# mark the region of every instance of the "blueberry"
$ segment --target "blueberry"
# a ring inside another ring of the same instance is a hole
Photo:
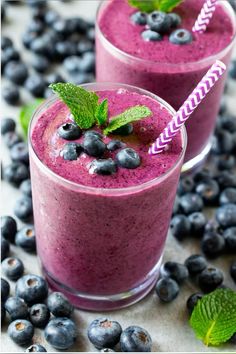
[[[220,123],[222,128],[232,133],[236,132],[236,117],[228,114],[227,115],[221,116],[220,119]]]
[[[151,352],[152,346],[152,340],[150,335],[144,328],[137,326],[130,326],[124,330],[121,335],[120,339],[120,343],[121,351],[126,352]]]
[[[236,160],[234,156],[232,155],[224,154],[219,156],[216,162],[217,162],[217,166],[219,170],[231,170],[236,164]]]
[[[141,159],[137,152],[134,149],[130,148],[124,148],[117,153],[116,158],[117,164],[121,167],[129,169],[134,169],[140,166],[141,162]]]
[[[4,179],[10,183],[17,186],[24,180],[26,180],[29,176],[29,171],[27,167],[24,164],[16,162],[13,162],[4,169]]]
[[[6,277],[11,280],[14,281],[18,280],[23,274],[24,270],[24,266],[22,262],[19,258],[13,257],[7,257],[9,258],[5,258],[2,263],[2,270]]]
[[[142,35],[142,38],[146,41],[161,41],[162,39],[162,35],[157,32],[153,31],[149,29],[148,30],[144,30],[141,35]]]
[[[220,205],[231,204],[229,203],[236,204],[236,188],[227,188],[223,190],[223,191],[220,195],[220,197],[219,201]]]
[[[15,132],[7,132],[4,136],[4,141],[8,148],[11,148],[16,144],[22,141],[21,137]]]
[[[28,252],[33,252],[36,250],[36,246],[35,231],[33,226],[31,225],[29,225],[22,228],[17,232],[15,242],[17,246],[19,246]]]
[[[21,346],[22,346],[26,345],[30,343],[33,337],[34,333],[34,328],[32,324],[27,320],[21,319],[19,319],[12,322],[11,323],[8,328],[8,334],[13,341],[17,344]]]
[[[28,197],[24,196],[23,196],[16,200],[14,208],[14,213],[19,219],[23,221],[27,221],[30,220],[33,215],[33,210],[32,199]]]
[[[186,305],[189,312],[190,315],[192,313],[194,308],[199,300],[203,297],[203,294],[199,293],[195,293],[191,295],[190,296],[187,300],[187,301]]]
[[[61,138],[68,140],[75,140],[79,138],[82,134],[82,132],[78,125],[74,123],[67,122],[67,123],[62,124],[58,129],[58,133]]]
[[[59,18],[58,17],[57,21],[53,22],[52,27],[55,32],[63,36],[66,36],[68,33],[67,28],[67,24],[66,20]]]
[[[59,14],[55,11],[54,10],[50,10],[46,12],[45,15],[44,19],[47,25],[51,26],[54,23],[60,19],[60,18]]]
[[[190,234],[191,224],[189,220],[186,216],[181,214],[177,214],[171,219],[170,226],[171,231],[173,236],[177,238],[178,240],[182,240],[187,236]]]
[[[66,144],[65,144],[61,152],[62,153],[60,153],[64,160],[70,160],[68,161],[76,160],[78,160],[77,159],[83,150],[83,146],[77,143],[68,143]]]
[[[102,157],[106,149],[106,145],[105,144],[100,138],[93,136],[85,136],[84,143],[83,142],[84,149],[87,154],[91,156],[98,157]]]
[[[42,8],[36,7],[35,8],[31,8],[31,16],[33,20],[39,20],[45,24],[45,18],[46,12],[47,14],[46,8]]]
[[[188,270],[190,275],[192,276],[196,275],[200,273],[207,267],[207,263],[206,259],[203,256],[196,254],[189,256],[185,261],[184,263]]]
[[[100,132],[92,130],[89,130],[85,132],[84,135],[85,138],[98,138],[102,139],[103,137],[103,136]]]
[[[74,309],[73,306],[66,297],[66,296],[59,292],[54,292],[50,294],[47,300],[47,305],[50,311],[54,316],[59,317],[70,317]]]
[[[198,195],[202,198],[205,205],[214,205],[218,200],[219,195],[220,191],[218,183],[214,180],[213,179],[209,179],[204,181],[203,181],[198,184],[197,185],[195,190]]]
[[[191,43],[193,39],[192,34],[191,32],[185,29],[178,29],[171,33],[171,34],[169,37],[170,42],[174,44],[181,45],[187,44]]]
[[[236,283],[236,261],[235,261],[231,264],[230,269],[230,274],[235,283]]]
[[[35,97],[43,97],[45,88],[46,86],[45,80],[40,76],[36,74],[32,74],[34,75],[29,76],[26,81],[25,84],[25,88]]]
[[[201,211],[203,208],[203,201],[201,197],[197,194],[191,193],[186,193],[186,194],[180,197],[179,201],[182,212],[187,215],[191,214],[195,212]]]
[[[89,169],[90,173],[96,173],[100,175],[109,175],[113,174],[117,171],[117,167],[115,162],[110,158],[106,159],[103,159],[93,160],[90,165]]]
[[[183,194],[192,192],[194,188],[195,184],[194,180],[192,176],[186,176],[181,178],[178,187],[178,194],[183,195]]]
[[[77,48],[78,54],[81,55],[85,53],[85,52],[89,52],[94,51],[94,46],[92,42],[86,39],[81,38],[79,41]]]
[[[9,297],[6,302],[5,305],[5,309],[9,315],[12,322],[13,321],[19,319],[26,319],[28,316],[28,307],[24,301],[19,297],[13,296],[15,297]]]
[[[187,268],[185,265],[175,262],[168,261],[161,266],[160,273],[162,278],[171,278],[175,280],[178,284],[180,284],[185,281],[188,277],[189,273]]]
[[[171,28],[175,28],[179,26],[181,23],[181,17],[176,13],[170,13],[167,15],[170,19],[171,23]]]
[[[46,328],[44,327],[48,324],[50,317],[50,313],[48,307],[44,304],[35,304],[30,308],[29,313],[30,322],[36,327],[41,328]]]
[[[56,43],[55,46],[55,52],[58,57],[58,58],[63,59],[67,57],[70,57],[76,55],[77,51],[77,44],[73,42],[66,40],[68,41],[61,41]]]
[[[7,299],[9,295],[10,291],[10,286],[8,282],[8,281],[3,278],[1,278],[1,302],[4,303]]]
[[[115,352],[115,351],[109,348],[103,348],[99,351],[102,352]]]
[[[16,222],[14,218],[10,216],[1,216],[1,235],[7,240],[13,243],[14,243],[15,237],[17,230],[17,226]]]
[[[25,352],[47,352],[47,351],[44,346],[43,346],[39,344],[34,344],[32,345],[25,350]]]
[[[30,7],[35,8],[35,7],[40,8],[45,8],[47,5],[47,0],[26,0],[26,4]]]
[[[23,194],[24,195],[31,198],[32,196],[31,181],[30,179],[27,179],[23,181],[20,185],[20,190]]]
[[[222,129],[218,132],[217,133],[217,146],[215,150],[216,153],[231,153],[232,149],[233,150],[234,145],[233,134],[228,131],[224,129]]]
[[[13,47],[9,47],[4,50],[4,54],[6,62],[15,61],[19,61],[20,59],[20,55],[18,51]]]
[[[31,52],[32,51],[37,54],[43,55],[47,57],[51,57],[51,53],[53,48],[53,44],[51,40],[47,37],[44,35],[40,36],[30,40],[32,41],[29,44]]]
[[[65,317],[58,317],[60,318],[55,318],[49,321],[48,325],[45,329],[44,334],[46,341],[55,348],[59,350],[65,350],[69,348],[75,343],[77,335],[77,331],[75,323],[71,320]]]
[[[13,47],[13,43],[11,39],[11,38],[4,36],[2,36],[1,39],[1,49],[4,50],[9,47]]]
[[[74,77],[71,77],[73,83],[77,85],[80,85],[84,83],[90,83],[95,81],[94,75],[91,73],[86,73],[78,72],[80,73],[75,73],[77,74],[72,76]]]
[[[52,97],[53,93],[51,89],[52,88],[46,87],[44,93],[44,98],[47,99],[51,97]]]
[[[234,204],[227,204],[220,207],[216,210],[216,218],[219,223],[223,228],[227,228],[232,226],[236,226],[236,205]]]
[[[20,95],[19,89],[16,86],[8,84],[8,85],[2,88],[2,96],[7,103],[11,105],[15,105],[19,103]]]
[[[211,267],[204,269],[203,271],[199,276],[198,281],[200,288],[204,293],[208,293],[213,291],[223,283],[223,273],[218,269]]]
[[[128,123],[122,126],[123,127],[118,128],[112,132],[112,134],[117,135],[125,136],[129,135],[133,133],[133,125],[130,123]]]
[[[27,31],[23,34],[22,38],[22,42],[25,48],[30,49],[33,42],[37,37],[38,36],[37,33]]]
[[[16,61],[12,61],[8,63],[5,68],[4,71],[5,76],[11,81],[16,84],[21,85],[24,83],[28,75],[28,71],[27,67],[24,63]]]
[[[89,28],[86,34],[88,39],[93,42],[95,41],[95,31],[94,27],[90,27],[92,28]]]
[[[1,301],[1,324],[3,324],[6,316],[6,313],[5,308],[3,303]]]
[[[231,78],[235,80],[236,80],[236,60],[233,60],[230,65],[229,72],[230,79]]]
[[[131,16],[131,20],[134,24],[141,25],[146,25],[147,21],[147,14],[143,12],[138,11],[138,12],[133,13]]]
[[[122,141],[118,140],[111,140],[107,145],[107,149],[110,151],[114,151],[121,148],[125,146],[125,145]]]
[[[24,142],[20,142],[15,144],[14,145],[10,151],[10,156],[12,160],[12,161],[17,162],[21,162],[26,164],[27,166],[29,163],[29,159],[28,144],[27,144]]]
[[[33,68],[37,71],[37,72],[42,73],[46,72],[48,69],[50,64],[48,59],[44,56],[40,55],[35,55],[33,58],[31,63]]]
[[[48,286],[46,282],[42,277],[35,275],[30,274],[22,277],[17,281],[15,291],[17,296],[21,297],[27,304],[32,304],[39,303],[43,301],[44,301],[48,294]]]
[[[195,183],[199,183],[203,181],[207,181],[212,178],[212,174],[210,170],[206,168],[201,169],[203,170],[197,172],[194,176],[193,178]]]
[[[122,330],[122,329],[119,323],[115,321],[112,321],[105,317],[101,318],[96,319],[89,325],[87,334],[90,341],[97,349],[101,349],[105,347],[112,348],[119,342]]]
[[[95,64],[95,54],[92,52],[85,52],[81,57],[81,59],[79,63],[79,71],[87,73],[92,72],[94,72]]]
[[[10,247],[9,242],[2,237],[1,238],[1,263],[6,257],[7,259],[8,253],[9,255]]]
[[[159,279],[156,285],[155,289],[158,296],[163,302],[170,302],[172,301],[178,296],[179,292],[179,287],[178,283],[174,280],[170,278],[161,278],[163,279]]]
[[[63,82],[64,82],[64,78],[58,73],[53,73],[49,75],[48,75],[46,79],[46,84],[49,85],[54,83]]]
[[[79,71],[80,58],[78,56],[72,55],[74,56],[68,56],[63,62],[63,64],[65,68],[69,73],[73,74]]]
[[[172,23],[171,19],[166,13],[159,11],[153,11],[152,13],[148,15],[147,19],[147,23],[150,29],[153,31],[161,33],[166,33],[170,30]]]
[[[225,241],[223,237],[217,232],[212,232],[207,232],[204,236],[201,242],[201,247],[203,252],[207,257],[211,258],[215,258],[222,254],[224,252],[225,248]]]
[[[217,181],[219,184],[221,189],[224,189],[228,187],[232,187],[235,188],[236,186],[236,174],[235,174],[230,171],[226,171],[228,170],[224,171],[221,171],[216,177]]]
[[[207,220],[205,216],[202,212],[195,212],[187,216],[190,222],[191,226],[191,234],[194,236],[201,237],[203,234]]]
[[[16,125],[15,121],[11,118],[5,118],[1,119],[1,135],[3,135],[9,132],[14,132],[15,130]]]
[[[225,241],[225,246],[226,250],[230,253],[235,253],[236,251],[236,227],[231,227],[224,230],[223,235],[223,237]]]
[[[27,27],[27,31],[32,32],[39,34],[43,34],[42,33],[44,30],[45,26],[43,22],[41,20],[37,19],[33,19],[28,25]]]

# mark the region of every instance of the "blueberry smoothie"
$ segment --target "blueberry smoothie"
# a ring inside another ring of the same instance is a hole
[[[122,112],[137,105],[143,105],[151,111],[150,115],[105,135],[101,127],[95,125],[89,129],[76,128],[72,115],[66,104],[56,97],[51,98],[37,111],[32,119],[30,131],[30,155],[35,224],[37,239],[37,251],[45,274],[52,287],[66,293],[76,306],[86,309],[112,309],[128,305],[142,298],[153,286],[157,278],[183,159],[186,143],[185,130],[181,131],[173,140],[166,151],[156,156],[152,156],[147,153],[149,147],[173,116],[174,110],[162,100],[146,91],[129,86],[117,84],[91,84],[84,87],[88,90],[95,91],[101,103],[105,98],[108,103],[108,117],[109,121]]]
[[[129,5],[128,0],[113,0],[108,2],[104,1],[98,12],[96,34],[96,76],[98,82],[122,82],[144,88],[158,95],[169,103],[177,110],[192,91],[216,59],[222,60],[227,66],[230,60],[235,32],[235,17],[227,1],[219,1],[211,21],[206,31],[201,35],[193,34],[191,30],[205,0],[185,0],[168,14],[155,12],[145,13]],[[225,80],[223,79],[218,83],[192,115],[186,124],[188,139],[188,143],[185,160],[184,170],[191,169],[205,157],[210,147],[210,139],[213,131]]]

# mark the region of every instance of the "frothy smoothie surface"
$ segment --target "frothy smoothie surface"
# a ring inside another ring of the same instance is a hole
[[[130,16],[138,10],[130,6],[127,0],[112,0],[104,9],[99,20],[99,26],[104,36],[116,47],[124,52],[139,58],[150,60],[162,63],[168,63],[172,64],[192,62],[206,58],[219,52],[225,48],[231,41],[234,35],[234,30],[232,21],[225,11],[220,2],[217,6],[212,19],[205,33],[200,35],[194,35],[194,39],[191,43],[184,45],[176,45],[170,42],[168,35],[164,35],[163,40],[154,42],[150,41],[144,41],[141,35],[145,28],[145,26],[136,25],[131,21]],[[179,27],[191,31],[197,17],[205,0],[186,0],[172,11],[181,16],[182,22]]]
[[[165,173],[173,166],[180,156],[182,149],[182,140],[180,134],[175,137],[170,145],[168,150],[158,155],[152,156],[148,154],[148,148],[163,129],[172,118],[172,114],[163,106],[153,99],[145,95],[122,89],[96,92],[101,102],[104,98],[108,98],[109,118],[121,113],[125,110],[136,105],[145,105],[152,111],[152,115],[139,121],[133,123],[134,130],[132,134],[128,136],[119,136],[109,135],[103,138],[103,142],[107,143],[111,140],[118,139],[125,143],[127,147],[133,148],[138,153],[141,158],[141,164],[138,168],[134,169],[119,168],[117,172],[112,175],[107,176],[99,175],[95,173],[89,173],[89,165],[95,158],[82,153],[77,160],[72,161],[64,160],[60,153],[67,142],[58,135],[58,128],[64,123],[71,122],[70,112],[65,104],[58,100],[49,107],[39,118],[32,132],[32,144],[35,151],[40,160],[54,172],[68,180],[87,186],[106,188],[120,188],[138,185],[151,180]],[[114,159],[118,151],[106,152],[105,157],[111,157]],[[81,144],[83,140],[83,136],[75,141]],[[95,127],[91,129],[99,129]]]

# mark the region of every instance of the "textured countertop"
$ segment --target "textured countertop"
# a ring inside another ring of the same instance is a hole
[[[201,341],[197,340],[191,328],[188,323],[188,314],[186,308],[186,301],[190,294],[198,290],[191,282],[187,282],[182,288],[178,298],[170,304],[161,304],[154,292],[151,292],[145,299],[134,305],[128,308],[113,312],[99,313],[87,312],[79,310],[75,311],[74,318],[77,324],[79,335],[76,343],[71,349],[71,351],[78,352],[90,352],[95,350],[89,342],[86,335],[87,328],[91,321],[98,317],[107,316],[112,319],[119,321],[123,328],[125,328],[130,325],[140,325],[149,331],[153,340],[153,351],[170,352],[236,352],[232,345],[225,345],[218,348],[208,347],[204,346]],[[14,39],[16,48],[22,48],[20,40],[25,25],[29,20],[29,10],[24,6],[11,6],[8,10],[8,21],[3,27],[3,34],[7,35]],[[56,8],[63,16],[80,15],[90,19],[94,19],[98,1],[96,0],[84,0],[72,1],[65,3],[55,0],[50,0],[50,5]],[[196,240],[188,239],[180,244],[169,234],[164,256],[164,261],[170,260],[174,261],[183,262],[191,253],[199,253],[199,244]],[[1,215],[8,215],[12,213],[13,208],[16,198],[21,195],[19,191],[3,181],[1,193]],[[23,260],[25,266],[26,272],[31,273],[40,274],[36,256],[27,254],[18,248],[11,245],[12,255],[16,255]],[[225,284],[231,287],[236,287],[229,275],[229,266],[234,256],[225,256],[209,263],[223,270],[225,277]],[[1,342],[1,352],[23,352],[25,348],[20,348],[11,341],[7,335],[7,324],[2,327]],[[227,99],[231,110],[235,112],[236,108],[236,90],[235,83],[230,82]],[[17,121],[19,114],[19,108],[13,108],[2,102],[2,117],[14,117]],[[47,349],[49,353],[55,351],[46,343],[40,330],[36,330],[34,338],[34,343],[42,343]],[[1,144],[1,148],[3,165],[5,165],[10,161],[6,147]],[[15,283],[11,282],[11,292],[13,293]],[[24,57],[27,61],[29,54],[24,51]],[[26,93],[23,98],[23,100],[28,98]],[[19,228],[22,222],[18,222]]]

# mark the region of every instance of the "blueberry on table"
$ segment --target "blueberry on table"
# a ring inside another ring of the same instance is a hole
[[[228,204],[233,203],[231,204],[236,204],[236,188],[225,188],[220,195],[219,201],[220,205]]]
[[[15,291],[17,296],[21,297],[26,303],[30,305],[42,302],[44,301],[48,294],[48,286],[45,280],[41,277],[36,275],[30,274],[22,277],[17,281]]]
[[[77,329],[75,324],[72,320],[65,317],[57,317],[59,318],[54,318],[50,320],[47,326],[44,331],[44,335],[46,340],[50,345],[59,350],[65,350],[69,348],[75,343],[77,335]]]
[[[14,162],[4,168],[4,179],[10,183],[16,186],[20,185],[21,182],[29,178],[29,172],[28,167],[21,163],[17,162]]]
[[[217,137],[216,143],[216,147],[214,148],[214,152],[218,154],[227,153],[231,153],[233,149],[234,145],[234,143],[233,134],[228,131],[224,129],[221,129],[221,130],[217,132],[216,139]]]
[[[19,103],[20,95],[19,89],[16,86],[9,84],[8,85],[3,87],[2,90],[2,96],[5,101],[10,105],[15,105]]]
[[[220,207],[216,210],[216,218],[219,223],[223,228],[227,228],[232,226],[236,226],[236,205],[234,204],[227,204]]]
[[[120,343],[121,351],[124,352],[151,352],[152,346],[152,340],[150,335],[144,328],[137,326],[130,326],[124,330],[121,335],[120,339]]]
[[[26,31],[22,36],[22,42],[25,48],[30,49],[33,41],[37,38],[38,34],[33,32]]]
[[[1,238],[1,263],[6,257],[7,259],[8,253],[9,255],[10,247],[9,242],[2,237]]]
[[[40,344],[34,344],[32,345],[25,350],[25,352],[47,352],[47,351],[44,346],[43,346]]]
[[[114,151],[119,149],[125,146],[125,145],[122,141],[118,140],[111,140],[107,145],[107,149],[110,151]]]
[[[117,135],[125,136],[129,135],[133,133],[133,125],[130,123],[128,123],[122,126],[123,127],[118,128],[112,132],[112,134]]]
[[[14,145],[20,143],[18,142],[22,142],[22,138],[15,132],[14,131],[10,132],[7,132],[4,136],[4,142],[9,149],[11,149]]]
[[[76,55],[77,51],[77,46],[75,42],[70,41],[66,40],[68,41],[60,41],[55,44],[55,53],[57,57],[61,60],[67,57],[73,56]]]
[[[12,322],[11,323],[8,328],[8,334],[13,341],[17,344],[21,346],[22,346],[26,345],[30,343],[33,337],[34,333],[34,328],[32,324],[27,320],[21,319],[19,319]]]
[[[223,274],[219,269],[212,267],[208,267],[201,272],[198,279],[198,283],[200,288],[204,293],[208,293],[213,291],[223,283],[223,278],[224,280]]]
[[[193,276],[194,276],[202,272],[207,267],[207,263],[206,259],[202,256],[197,254],[195,254],[190,256],[185,260],[184,264],[188,269],[190,275]]]
[[[3,135],[9,132],[14,132],[15,130],[16,125],[15,121],[11,118],[5,118],[1,119],[1,135]]]
[[[27,165],[29,164],[29,157],[28,144],[27,144],[24,142],[21,142],[14,144],[10,151],[10,156],[12,160],[12,161],[17,162],[21,162]]]
[[[4,52],[5,59],[7,63],[13,61],[19,61],[20,59],[20,55],[18,51],[13,47],[9,47],[5,49]]]
[[[17,226],[16,222],[14,218],[10,216],[1,216],[1,236],[5,238],[7,240],[13,243],[14,243],[15,237],[17,230]]]
[[[82,134],[82,131],[77,124],[70,122],[69,122],[62,124],[58,129],[58,133],[61,138],[68,140],[75,140],[80,138]]]
[[[3,278],[1,278],[1,302],[4,303],[7,299],[9,295],[10,291],[10,286],[8,282],[8,281]]]
[[[50,313],[48,307],[44,304],[36,304],[32,306],[29,311],[29,318],[31,323],[36,327],[41,328],[46,328],[44,327],[48,324],[50,317]]]
[[[210,179],[203,181],[198,184],[197,185],[195,190],[198,195],[202,198],[205,205],[213,205],[216,203],[217,203],[220,191],[219,185],[218,184],[215,180],[211,179]]]
[[[222,190],[228,187],[232,187],[235,188],[236,186],[236,174],[231,172],[232,171],[224,170],[226,171],[221,171],[216,177],[218,184],[219,182],[220,187]]]
[[[162,265],[160,270],[160,274],[162,278],[171,278],[175,280],[178,284],[180,284],[186,280],[188,278],[189,274],[187,267],[185,265],[175,262],[168,261]]]
[[[136,12],[131,15],[131,20],[134,24],[141,25],[146,25],[147,21],[147,14],[143,12],[139,11]]]
[[[15,257],[9,257],[5,259],[4,259],[2,263],[2,270],[6,277],[11,280],[14,281],[18,280],[23,274],[24,270],[24,266],[22,262],[19,258]]]
[[[6,302],[5,305],[5,309],[9,315],[12,322],[13,321],[19,319],[24,319],[28,317],[28,307],[24,301],[24,300],[19,297],[13,296],[15,297],[9,297]]]
[[[77,143],[66,143],[60,153],[64,160],[68,160],[70,161],[77,160],[77,159],[82,152],[83,151],[83,147],[81,144]]]
[[[187,215],[191,214],[195,212],[201,211],[203,208],[203,201],[201,197],[197,194],[193,193],[186,193],[186,194],[180,197],[179,201],[180,207],[183,213]]]
[[[159,33],[149,29],[146,30],[144,30],[141,35],[142,35],[142,38],[146,41],[161,41],[162,39],[161,33],[160,35]]]
[[[216,231],[212,231],[210,232],[206,232],[201,242],[201,248],[204,254],[209,258],[215,258],[222,254],[224,252],[225,248],[225,240],[221,234]]]
[[[30,32],[34,32],[40,35],[44,30],[45,26],[43,22],[44,21],[42,21],[38,19],[32,19],[28,25],[27,26],[27,30]]]
[[[236,132],[236,117],[228,114],[220,117],[220,124],[222,128],[232,133]]]
[[[117,163],[120,167],[130,169],[134,169],[140,166],[141,162],[141,159],[137,152],[133,149],[131,148],[124,148],[117,153],[116,158]]]
[[[13,46],[13,42],[12,42],[11,38],[4,36],[2,36],[1,39],[1,49],[4,50],[9,47],[12,47]]]
[[[170,13],[166,15],[170,18],[171,24],[171,28],[175,28],[178,27],[181,23],[181,17],[176,13]]]
[[[24,196],[21,196],[16,202],[13,210],[16,217],[17,216],[20,220],[25,221],[27,221],[31,219],[33,215],[33,210],[32,199],[28,197]]]
[[[28,197],[32,197],[32,195],[31,180],[29,179],[27,179],[23,181],[20,185],[20,190],[23,194],[24,195]]]
[[[195,212],[187,216],[190,222],[191,226],[191,235],[198,237],[202,237],[205,227],[207,220],[205,216],[202,212]]]
[[[84,72],[82,73],[87,73],[94,72],[95,68],[95,53],[91,52],[85,52],[81,57],[79,64],[79,71]]]
[[[58,13],[56,11],[52,10],[47,10],[49,11],[46,11],[44,18],[45,23],[49,26],[53,25],[53,23],[60,19],[60,17]]]
[[[186,305],[190,315],[191,315],[192,312],[197,303],[203,296],[203,294],[199,293],[195,293],[191,295],[190,296],[187,300],[187,301]]]
[[[180,241],[190,234],[191,224],[187,216],[186,216],[182,214],[176,214],[171,220],[170,224],[170,228],[172,235]]]
[[[230,253],[235,253],[236,251],[236,227],[231,227],[224,230],[223,235],[223,237],[225,241],[225,249]]]
[[[35,97],[43,97],[46,84],[44,78],[36,74],[32,74],[34,75],[29,76],[26,81],[25,84],[25,88]]]
[[[69,73],[73,74],[79,71],[79,67],[80,59],[78,56],[72,55],[73,56],[69,56],[63,60],[63,65],[67,71]]]
[[[231,170],[236,164],[236,160],[234,155],[224,154],[222,155],[220,155],[216,161],[217,166],[219,170]]]
[[[176,30],[170,34],[169,39],[170,42],[177,45],[183,45],[191,43],[193,39],[192,33],[189,31],[185,29],[178,29]]]
[[[26,64],[16,61],[10,61],[6,66],[4,70],[4,74],[9,80],[18,85],[22,85],[25,81],[28,75],[28,70]]]
[[[236,283],[236,261],[234,261],[231,265],[230,270],[230,274],[235,283]]]
[[[115,162],[110,158],[106,159],[103,159],[93,160],[90,165],[89,170],[90,173],[96,173],[100,175],[109,175],[114,174],[117,170],[117,166]]]
[[[48,59],[44,56],[42,55],[35,55],[33,58],[31,63],[33,68],[38,72],[41,73],[43,73],[47,71],[50,65],[50,63]]]
[[[178,296],[179,292],[179,286],[177,282],[173,279],[169,278],[162,278],[158,280],[156,285],[155,290],[159,298],[164,302],[170,302],[172,301]]]
[[[89,325],[87,334],[90,341],[97,349],[101,349],[106,347],[111,348],[112,348],[119,342],[122,331],[122,329],[120,325],[117,321],[112,321],[105,317],[96,319]]]
[[[90,156],[97,157],[102,157],[106,149],[106,144],[99,138],[95,136],[85,136],[83,144],[85,152]]]
[[[18,246],[24,249],[25,251],[30,252],[35,252],[36,248],[36,241],[35,234],[35,230],[33,225],[29,225],[20,229],[16,234],[15,242],[17,246]]]
[[[52,292],[48,297],[47,301],[47,305],[51,313],[56,317],[70,317],[74,309],[73,305],[71,304],[65,295],[59,292]]]
[[[78,43],[77,48],[78,54],[81,55],[85,53],[85,52],[89,52],[94,51],[94,46],[92,42],[85,38],[81,38]]]
[[[49,75],[46,78],[46,85],[48,85],[60,82],[65,82],[64,78],[60,75],[62,74],[57,73],[53,73]]]
[[[165,13],[160,11],[154,11],[148,15],[147,18],[147,24],[149,28],[153,31],[161,33],[164,33],[162,34],[169,32],[170,28],[171,28],[172,24],[171,18]]]
[[[179,195],[183,195],[183,194],[192,192],[194,188],[195,184],[195,182],[192,176],[185,176],[180,179],[177,191]]]

